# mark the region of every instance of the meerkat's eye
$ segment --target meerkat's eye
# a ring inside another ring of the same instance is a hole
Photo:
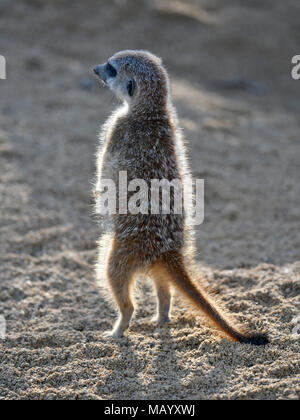
[[[108,77],[116,77],[117,73],[116,69],[109,63],[107,63],[106,66],[106,71],[108,75]]]
[[[135,83],[134,79],[132,79],[128,81],[127,86],[127,91],[129,96],[133,96],[134,91],[135,87]]]

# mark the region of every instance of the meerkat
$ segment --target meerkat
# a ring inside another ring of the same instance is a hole
[[[168,74],[160,58],[146,51],[140,50],[127,50],[116,53],[105,63],[95,67],[94,72],[114,94],[122,100],[122,105],[111,115],[100,131],[100,145],[97,155],[97,173],[95,190],[96,198],[96,214],[98,210],[99,198],[103,192],[101,186],[103,178],[112,180],[118,185],[120,171],[126,171],[128,180],[143,179],[149,184],[151,179],[179,179],[184,189],[185,180],[190,174],[183,139],[178,125],[176,112],[171,99]],[[105,336],[121,337],[128,328],[134,311],[132,291],[136,275],[145,272],[153,281],[157,291],[158,310],[156,320],[160,324],[168,323],[171,303],[171,286],[174,286],[211,320],[217,328],[233,341],[263,346],[269,342],[266,334],[253,333],[233,325],[235,321],[229,321],[220,308],[203,289],[200,278],[194,279],[191,270],[193,257],[192,244],[193,231],[186,223],[187,213],[177,214],[172,211],[168,214],[132,214],[121,211],[118,207],[115,214],[110,216],[110,235],[105,238],[107,253],[105,264],[105,271],[111,291],[119,310],[120,316],[112,331],[107,332]],[[120,194],[117,187],[116,195]]]

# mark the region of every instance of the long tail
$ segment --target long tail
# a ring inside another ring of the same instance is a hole
[[[246,343],[256,345],[265,345],[269,343],[269,340],[267,334],[248,334],[239,331],[230,325],[228,320],[226,320],[224,316],[221,315],[220,310],[216,308],[216,306],[209,301],[209,297],[204,294],[192,281],[185,268],[182,255],[176,251],[172,251],[163,254],[160,260],[162,268],[166,270],[170,281],[182,292],[200,309],[210,318],[219,329],[224,332],[232,339],[241,343]]]

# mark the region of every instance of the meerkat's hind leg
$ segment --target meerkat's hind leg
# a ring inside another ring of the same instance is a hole
[[[131,276],[125,277],[123,272],[122,278],[120,274],[114,275],[110,274],[109,279],[110,285],[117,304],[120,312],[119,318],[115,324],[112,331],[107,331],[103,334],[107,337],[120,338],[124,335],[123,334],[128,328],[134,311],[134,307],[130,296]]]
[[[120,338],[128,328],[134,311],[131,295],[131,289],[134,277],[134,272],[130,264],[123,264],[120,268],[119,261],[120,254],[112,252],[109,258],[107,274],[112,292],[117,304],[120,312],[119,317],[112,331],[108,331],[103,334],[107,337]]]
[[[170,285],[167,279],[160,271],[158,267],[153,267],[151,270],[151,277],[154,282],[156,288],[157,296],[157,314],[153,317],[152,321],[158,324],[158,325],[162,325],[170,321],[170,317],[171,299]]]

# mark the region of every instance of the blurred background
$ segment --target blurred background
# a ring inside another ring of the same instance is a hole
[[[53,212],[54,226],[61,222],[62,236],[54,245],[55,250],[64,246],[66,226],[72,226],[73,244],[79,248],[93,246],[95,230],[89,211],[90,190],[94,171],[94,157],[99,127],[117,104],[116,100],[94,77],[91,70],[94,64],[103,62],[115,52],[124,49],[147,49],[162,57],[171,77],[173,96],[189,146],[193,175],[206,181],[206,216],[204,225],[199,228],[200,256],[206,263],[221,267],[256,264],[265,260],[281,263],[293,260],[298,254],[296,248],[297,232],[292,233],[298,220],[299,198],[299,97],[300,83],[291,78],[291,58],[297,54],[300,40],[299,19],[299,4],[295,1],[238,1],[230,0],[144,1],[126,0],[96,1],[38,0],[10,1],[2,0],[0,6],[1,28],[0,51],[7,59],[7,81],[1,81],[1,121],[2,137],[9,137],[2,147],[1,157],[9,155],[2,167],[9,165],[26,184],[20,192],[20,184],[10,183],[10,188],[17,188],[25,202],[22,217],[28,208],[29,224],[42,223],[39,216],[36,223],[33,208]],[[53,245],[47,241],[36,248],[41,253]],[[44,222],[47,229],[51,227],[47,216]],[[7,217],[14,219],[15,215],[9,210]],[[7,148],[11,147],[15,150],[8,153]]]
[[[104,303],[99,304],[99,293],[94,283],[93,267],[99,230],[93,220],[91,192],[95,169],[95,154],[99,127],[119,102],[102,86],[92,73],[93,66],[104,61],[117,51],[124,49],[146,49],[161,57],[170,75],[173,98],[186,139],[194,178],[205,178],[205,222],[197,228],[198,260],[215,289],[227,295],[231,310],[241,312],[234,299],[241,277],[250,287],[257,287],[256,280],[273,274],[257,294],[242,297],[258,303],[267,303],[266,315],[271,306],[276,320],[280,317],[281,299],[291,298],[290,311],[281,322],[289,322],[299,311],[296,305],[299,297],[300,147],[299,143],[300,81],[291,79],[292,57],[300,53],[299,0],[47,0],[0,0],[0,53],[7,59],[7,80],[0,80],[0,311],[6,314],[10,330],[24,335],[24,328],[33,329],[39,338],[27,338],[26,345],[36,348],[56,342],[52,335],[44,337],[43,331],[64,331],[77,325],[77,331],[101,331],[114,314]],[[281,278],[277,290],[273,282],[275,273]],[[6,387],[5,395],[12,396],[16,392]],[[103,310],[110,315],[103,320]],[[24,382],[20,389],[27,390]],[[12,367],[16,357],[12,355]]]

